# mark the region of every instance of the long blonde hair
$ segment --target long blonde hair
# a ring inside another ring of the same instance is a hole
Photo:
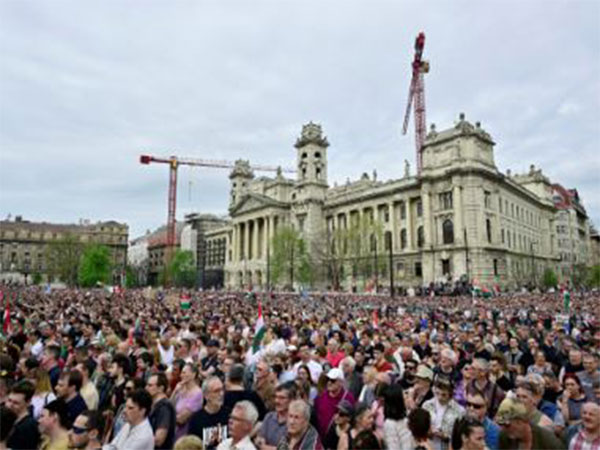
[[[52,392],[51,380],[47,371],[39,367],[35,369],[35,381],[36,379],[35,388],[35,394],[39,394],[43,393]]]

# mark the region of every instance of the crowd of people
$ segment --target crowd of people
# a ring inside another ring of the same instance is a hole
[[[49,291],[36,287],[0,286],[4,304],[3,336],[0,345],[0,449],[77,449],[330,450],[370,449],[413,450],[551,449],[600,450],[600,295],[596,293],[573,293],[568,311],[560,294],[503,294],[486,300],[468,296],[390,297],[332,293],[301,295],[290,293],[192,292],[137,290],[116,291],[65,289]]]

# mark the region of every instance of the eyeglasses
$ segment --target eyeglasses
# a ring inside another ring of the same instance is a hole
[[[72,426],[71,430],[74,434],[79,435],[88,432],[88,430],[89,429],[80,427],[74,426]]]
[[[125,386],[124,390],[127,391],[131,391],[135,388],[132,386]]]
[[[467,401],[466,405],[467,407],[471,407],[478,410],[484,408],[485,406],[485,404],[481,404],[470,402]]]

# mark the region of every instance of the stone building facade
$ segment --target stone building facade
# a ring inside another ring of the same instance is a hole
[[[387,287],[392,276],[396,287],[422,286],[437,282],[467,279],[486,285],[513,287],[539,283],[542,273],[549,267],[558,272],[561,264],[559,241],[561,212],[555,205],[553,183],[533,165],[526,174],[501,173],[495,163],[493,138],[477,123],[472,125],[462,114],[454,127],[438,132],[432,124],[423,148],[423,169],[419,176],[411,174],[406,161],[403,177],[379,182],[375,175],[363,174],[360,180],[329,188],[327,180],[327,151],[329,144],[319,125],[312,123],[303,126],[301,136],[295,141],[297,179],[284,178],[280,172],[273,178],[255,177],[248,162],[239,160],[230,175],[231,185],[229,208],[231,219],[228,229],[221,230],[222,236],[228,236],[224,283],[229,287],[266,287],[269,245],[278,227],[289,224],[301,233],[317,266],[324,266],[314,255],[322,254],[324,245],[333,247],[328,257],[342,260],[340,287],[347,290],[364,288],[366,283],[356,279],[341,243],[331,239],[337,230],[346,228],[365,219],[381,224],[383,235],[372,244],[371,251],[388,264],[385,270],[376,269],[376,283]],[[314,285],[319,288],[332,287],[331,275],[321,267]],[[589,224],[586,216],[579,215],[574,226],[578,229]]]
[[[21,281],[36,273],[44,276],[48,274],[47,248],[53,242],[58,242],[69,236],[73,236],[77,242],[83,245],[88,244],[104,244],[110,249],[113,267],[113,276],[115,284],[119,282],[124,272],[126,263],[128,240],[128,225],[112,221],[106,221],[94,223],[82,220],[79,224],[55,224],[43,222],[30,222],[17,215],[14,220],[0,221],[0,277]]]

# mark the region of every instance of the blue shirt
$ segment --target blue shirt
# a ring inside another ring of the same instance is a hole
[[[500,427],[490,419],[486,416],[483,422],[483,425],[485,433],[485,442],[487,447],[491,450],[497,450],[499,446],[499,441]]]

